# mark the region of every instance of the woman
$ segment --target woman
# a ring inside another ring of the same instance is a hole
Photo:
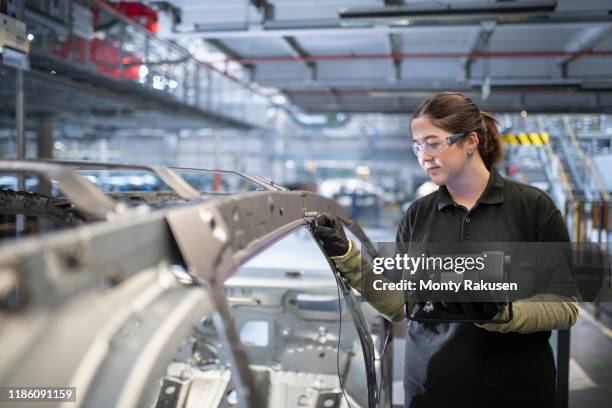
[[[444,92],[424,101],[414,114],[411,123],[414,151],[421,167],[440,189],[414,202],[403,217],[397,232],[397,242],[441,242],[469,240],[476,242],[569,242],[569,236],[560,212],[546,194],[536,188],[503,178],[493,167],[503,156],[501,140],[495,119],[489,114],[481,111],[470,99],[458,93]],[[513,303],[513,320],[502,324],[408,322],[405,377],[405,407],[555,407],[555,367],[552,351],[548,342],[551,330],[567,328],[574,324],[578,312],[577,305],[565,296],[542,293]],[[347,239],[339,222],[323,215],[316,219],[315,232],[343,275],[354,288],[361,288],[360,258],[358,249]],[[390,295],[387,300],[370,303],[394,322],[404,318],[403,300]],[[507,318],[507,310],[482,304],[476,308],[460,308],[465,313],[476,312],[475,318]],[[416,305],[411,314],[423,313],[421,305]]]

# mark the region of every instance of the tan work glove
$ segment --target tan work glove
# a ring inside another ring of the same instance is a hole
[[[371,271],[371,267],[361,256],[360,251],[356,246],[352,240],[350,240],[348,250],[344,255],[331,257],[341,274],[346,280],[351,287],[361,293],[362,291],[362,271]],[[386,291],[369,297],[368,302],[380,313],[388,320],[395,322],[401,321],[405,318],[404,305],[404,296],[403,292],[395,291]]]

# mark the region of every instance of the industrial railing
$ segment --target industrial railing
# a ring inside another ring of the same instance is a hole
[[[570,230],[571,236],[573,242],[589,242],[597,244],[608,244],[611,240],[612,236],[612,232],[610,228],[611,210],[609,201],[580,201],[566,202],[565,209],[566,218],[569,222],[568,229]]]
[[[65,63],[86,73],[101,75],[108,78],[136,83],[146,88],[162,92],[189,106],[256,126],[266,126],[266,111],[271,103],[271,99],[253,86],[217,69],[209,63],[199,61],[187,50],[172,42],[161,39],[148,29],[99,0],[79,0],[60,2],[27,0],[25,16],[29,37],[32,42],[32,57],[40,56]]]
[[[573,242],[594,244],[599,250],[604,259],[599,261],[605,265],[609,265],[609,246],[612,239],[612,234],[610,226],[611,215],[610,198],[597,170],[589,156],[584,153],[568,117],[564,116],[562,122],[572,148],[575,169],[578,173],[585,200],[569,200],[565,202],[564,211],[567,224]],[[601,299],[597,297],[591,306],[597,319],[603,314],[612,314],[612,309],[609,304],[602,303]]]
[[[551,189],[550,193],[563,213],[572,243],[591,243],[601,250],[596,253],[607,258],[610,239],[610,212],[609,197],[590,158],[582,150],[568,120],[565,116],[562,121],[566,132],[556,129],[557,137],[557,144],[565,162],[555,153],[550,144],[545,144],[543,149],[538,149],[538,154]],[[570,330],[555,331],[553,344],[557,363],[557,407],[564,408],[568,406],[568,384],[569,378]],[[592,304],[596,318],[607,309],[597,299]],[[540,131],[544,131],[544,124],[540,117],[538,121]],[[597,262],[610,263],[605,259],[598,259]],[[568,174],[571,174],[572,183]]]
[[[585,198],[590,201],[600,201],[609,202],[609,196],[601,179],[597,170],[589,156],[585,154],[581,147],[573,128],[570,123],[568,116],[563,116],[563,124],[567,138],[571,147],[571,152],[570,157],[573,159],[571,164],[577,173],[577,176],[581,183],[581,187],[584,192]]]

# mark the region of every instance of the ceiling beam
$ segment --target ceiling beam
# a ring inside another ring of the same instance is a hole
[[[478,49],[484,38],[484,33],[481,27],[480,29],[476,29],[470,33],[470,37],[467,42],[468,45],[467,50],[470,54],[474,52]],[[463,67],[463,79],[467,80],[471,78],[471,67],[474,60],[472,56],[468,55],[461,59],[461,63]]]
[[[523,106],[518,102],[515,104],[511,104],[492,106],[479,103],[479,105],[482,109],[492,113],[518,113],[526,109],[531,114],[566,114],[571,113],[580,114],[595,113],[599,114],[603,113],[608,114],[612,113],[612,106],[574,106],[566,108],[552,105],[548,106],[540,104],[536,105]],[[405,114],[416,109],[418,105],[405,104],[400,107],[395,106],[389,107],[373,107],[371,103],[365,103],[361,105],[346,105],[342,107],[341,111],[337,110],[333,105],[321,105],[314,107],[303,107],[304,112],[311,114],[336,113],[339,112],[350,114],[367,114],[371,113],[394,114]]]
[[[243,56],[228,46],[220,40],[211,38],[212,39],[205,39],[205,42],[209,44],[224,54],[228,57],[233,60],[240,60]]]
[[[441,87],[433,80],[425,81],[421,80],[402,84],[395,84],[391,87],[377,87],[375,83],[369,84],[355,82],[351,84],[327,83],[328,87],[333,89],[338,95],[363,96],[369,96],[379,98],[386,98],[407,97],[422,98],[446,89],[454,89],[465,94],[478,96],[478,91],[483,81],[475,80],[455,86],[451,84],[445,84]],[[541,94],[560,94],[568,92],[573,94],[580,93],[587,94],[595,92],[610,95],[612,91],[612,81],[605,83],[589,83],[582,81],[561,79],[553,80],[546,78],[528,81],[524,80],[504,80],[498,79],[493,81],[492,88],[496,90],[496,95],[513,95],[518,93]],[[284,83],[284,92],[292,97],[300,95],[307,96],[328,96],[330,90],[310,87],[306,84],[300,87],[294,80],[292,88],[289,83]]]
[[[401,71],[402,59],[400,56],[402,52],[401,39],[401,35],[396,33],[389,33],[388,36],[389,50],[391,55],[394,68],[396,82],[401,80]]]
[[[218,39],[210,38],[212,39],[205,39],[204,41],[225,55],[230,60],[238,61],[243,58],[242,55]],[[255,77],[255,65],[250,63],[242,63],[244,69],[248,72],[249,78],[252,81]]]
[[[335,104],[339,110],[341,106],[341,99],[340,94],[335,88],[331,87],[329,89],[330,94],[331,94]]]
[[[470,4],[435,4],[422,6],[417,4],[405,5],[392,4],[396,7],[357,7],[340,9],[338,14],[341,19],[396,19],[400,18],[415,19],[449,18],[454,19],[477,18],[491,18],[491,16],[502,16],[523,17],[547,15],[555,11],[557,4],[557,0],[542,0],[529,2],[507,1],[496,2],[491,4],[474,3]]]
[[[609,34],[612,32],[612,25],[602,25],[604,26],[588,27],[580,31],[568,44],[566,48],[566,52],[580,52],[591,49],[595,46]],[[558,65],[561,70],[561,74],[563,78],[567,78],[567,73],[569,64],[581,56],[579,55],[570,55],[559,58]]]
[[[302,60],[310,62],[323,61],[383,60],[394,59],[421,59],[484,58],[507,59],[528,58],[526,59],[539,58],[549,58],[571,56],[608,57],[612,57],[612,50],[588,50],[573,52],[568,52],[564,50],[536,51],[528,51],[519,50],[515,51],[506,51],[448,52],[404,52],[392,54],[388,52],[373,54],[359,54],[309,55],[304,57],[296,56],[269,55],[265,56],[245,57],[235,60],[235,62],[244,63],[269,63],[288,62],[298,60]]]
[[[370,35],[376,33],[401,33],[418,28],[431,27],[480,27],[481,18],[453,21],[440,19],[421,21],[410,21],[410,25],[378,24],[367,21],[359,21],[347,23],[336,19],[318,20],[266,21],[264,24],[253,22],[246,26],[243,22],[237,22],[228,29],[228,24],[210,25],[198,25],[196,30],[190,31],[175,31],[172,35],[176,37],[223,38],[241,38],[293,36],[298,37],[311,35],[316,36],[343,35]],[[518,19],[502,18],[494,19],[498,25],[539,26],[547,24],[599,24],[612,22],[612,16],[605,10],[600,11],[587,11],[580,13],[558,11],[549,16],[532,17]]]
[[[310,80],[315,81],[317,78],[317,74],[316,63],[310,60],[310,55],[299,43],[293,36],[286,36],[282,37],[285,43],[287,44],[292,55],[292,57],[297,58],[305,62],[306,66],[309,70]]]
[[[265,0],[250,0],[251,5],[258,10],[264,22],[270,20],[274,20],[274,6]]]
[[[612,113],[612,103],[602,104],[598,93],[593,93],[589,95],[594,102],[583,104],[559,104],[559,97],[552,96],[547,99],[540,98],[536,101],[528,98],[529,94],[517,93],[510,98],[499,99],[491,98],[486,101],[477,101],[482,110],[493,112],[519,112],[526,109],[530,114],[539,113]],[[342,104],[339,110],[335,104],[309,100],[301,101],[298,95],[292,100],[299,105],[305,112],[312,113],[340,112],[351,113],[400,113],[405,114],[415,109],[421,102],[422,98],[404,99],[402,106],[395,103],[396,99],[388,99],[388,102],[383,103],[376,98],[363,97],[358,99],[354,98],[349,102]]]
[[[479,30],[474,38],[469,51],[470,54],[464,58],[462,62],[464,75],[466,80],[471,79],[472,75],[471,71],[472,65],[475,60],[474,56],[480,51],[488,50],[488,45],[497,25],[496,21],[483,21]]]

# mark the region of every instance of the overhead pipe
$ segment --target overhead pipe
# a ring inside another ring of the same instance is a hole
[[[428,90],[424,89],[416,90],[401,90],[397,91],[391,90],[361,89],[344,90],[340,89],[336,89],[337,93],[342,96],[359,96],[382,97],[408,97],[412,96],[421,98],[430,96],[432,94],[443,90]],[[569,91],[580,91],[580,85],[567,84],[569,85],[558,85],[553,87],[539,86],[530,87],[528,86],[517,86],[491,85],[497,95],[502,94],[508,95],[521,94],[554,93],[565,94]],[[321,90],[285,90],[284,92],[288,97],[301,96],[329,96],[329,92]],[[467,96],[475,97],[480,93],[475,91],[465,90],[461,92]],[[476,85],[472,88],[475,90],[480,87]]]
[[[612,51],[604,50],[592,50],[572,51],[558,50],[556,51],[500,51],[466,52],[429,52],[407,53],[356,54],[344,55],[337,54],[331,55],[318,55],[300,56],[296,55],[278,56],[265,56],[234,58],[228,58],[223,61],[228,62],[234,62],[242,64],[247,64],[281,62],[292,62],[296,61],[303,62],[332,61],[357,60],[385,60],[408,59],[440,59],[471,58],[475,59],[482,58],[543,58],[566,57],[574,58],[577,57],[607,57],[612,56]]]

